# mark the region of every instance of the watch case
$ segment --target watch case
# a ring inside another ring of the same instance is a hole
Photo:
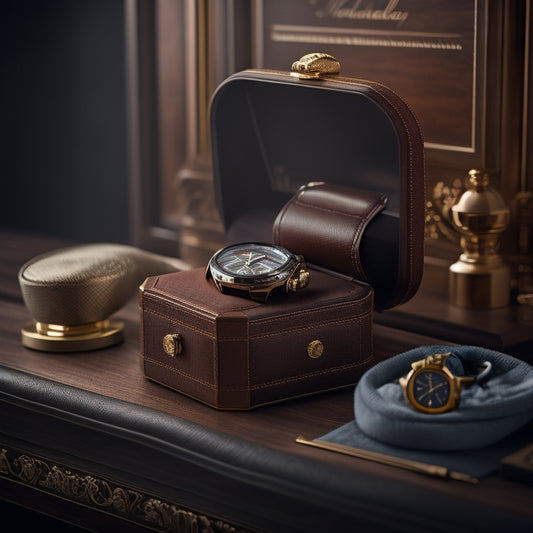
[[[423,142],[418,122],[406,103],[390,89],[369,81],[332,76],[309,80],[292,76],[287,72],[251,70],[232,75],[215,91],[210,108],[214,181],[217,206],[226,230],[228,244],[251,241],[276,243],[304,257],[310,272],[309,286],[292,294],[272,294],[264,304],[239,296],[221,294],[200,268],[148,278],[140,288],[142,361],[145,377],[219,409],[247,409],[300,396],[354,385],[362,374],[375,362],[373,352],[373,315],[376,309],[388,309],[406,301],[416,292],[422,275],[424,222],[424,171]]]

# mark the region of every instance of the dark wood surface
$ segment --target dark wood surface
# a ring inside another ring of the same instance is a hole
[[[391,327],[416,331],[425,335],[444,338],[455,344],[467,344],[481,346],[520,357],[532,362],[533,358],[530,347],[533,342],[533,323],[521,322],[519,318],[520,306],[516,304],[494,309],[471,309],[448,305],[447,294],[421,290],[410,301],[394,310],[376,314],[375,321]]]
[[[119,345],[103,350],[73,354],[63,354],[32,351],[23,347],[20,338],[20,328],[31,318],[23,304],[18,287],[17,272],[24,262],[37,254],[58,247],[57,242],[16,235],[3,231],[0,235],[2,255],[0,264],[0,365],[32,374],[106,396],[153,408],[225,433],[281,451],[337,466],[350,471],[373,475],[383,479],[400,481],[408,486],[423,488],[433,492],[436,498],[441,494],[452,494],[476,505],[494,505],[506,511],[524,513],[533,520],[533,487],[513,482],[496,475],[484,479],[474,486],[451,480],[441,480],[403,470],[304,446],[294,442],[298,435],[315,438],[353,419],[352,388],[290,401],[247,412],[220,412],[146,379],[141,371],[139,344],[139,311],[136,297],[116,316],[125,322],[125,341]],[[376,325],[375,330],[375,351],[380,359],[422,344],[429,344],[443,341]]]

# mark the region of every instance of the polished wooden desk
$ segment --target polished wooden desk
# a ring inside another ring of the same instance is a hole
[[[21,265],[36,254],[55,248],[59,243],[1,232],[0,279],[0,497],[94,531],[132,531],[151,529],[158,531],[370,531],[527,531],[533,526],[533,487],[493,475],[474,485],[436,478],[301,445],[294,441],[298,435],[315,438],[353,419],[351,389],[299,399],[247,412],[220,412],[145,379],[141,371],[139,349],[139,313],[136,297],[117,315],[127,325],[124,343],[104,350],[73,354],[42,353],[22,347],[19,328],[30,318],[21,300],[16,274]],[[375,351],[380,358],[420,345],[442,341],[375,325]]]

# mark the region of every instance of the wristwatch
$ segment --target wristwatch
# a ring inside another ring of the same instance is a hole
[[[433,354],[411,364],[412,369],[407,375],[399,379],[406,400],[414,409],[427,413],[442,413],[457,408],[460,402],[461,392],[464,387],[470,385],[475,381],[485,378],[490,370],[490,362],[483,362],[484,370],[476,376],[470,376],[454,375],[453,370],[463,372],[463,366],[459,357],[450,352],[441,354]]]
[[[309,274],[303,256],[294,254],[282,247],[269,244],[251,242],[232,245],[221,249],[214,254],[210,260],[206,270],[206,277],[212,277],[215,284],[219,291],[234,293],[238,295],[247,295],[255,301],[266,302],[270,294],[273,290],[281,287],[286,292],[296,291],[307,286],[309,281]]]

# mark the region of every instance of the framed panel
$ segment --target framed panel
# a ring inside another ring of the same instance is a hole
[[[512,204],[531,178],[527,124],[528,81],[525,39],[530,0],[267,0],[126,0],[127,59],[131,178],[131,223],[135,245],[180,257],[194,265],[205,264],[212,251],[224,243],[224,233],[214,206],[208,124],[208,104],[215,87],[231,73],[251,67],[288,70],[292,62],[310,51],[326,51],[339,58],[343,75],[380,81],[400,94],[413,108],[419,118],[425,138],[428,256],[456,258],[458,237],[449,224],[447,213],[454,200],[465,188],[468,169],[485,168],[508,204]],[[504,244],[511,255],[519,248],[516,216]]]
[[[254,66],[287,70],[293,61],[312,51],[328,52],[340,60],[342,75],[381,82],[399,93],[414,110],[420,121],[425,140],[428,215],[427,234],[431,247],[447,251],[449,242],[458,243],[459,237],[451,228],[447,215],[449,207],[466,186],[467,173],[472,168],[486,169],[490,174],[493,186],[499,187],[508,203],[519,190],[519,168],[522,106],[521,95],[523,3],[482,0],[451,1],[447,0],[298,0],[255,0],[253,13],[254,43]],[[451,253],[457,253],[457,247],[453,245]]]
[[[484,48],[476,49],[477,35],[484,32],[484,11],[477,10],[477,2],[422,1],[386,2],[322,2],[270,0],[256,2],[255,18],[256,36],[254,60],[257,67],[284,69],[290,68],[291,61],[312,50],[326,50],[341,61],[343,75],[374,80],[386,84],[407,100],[420,118],[425,135],[427,148],[441,152],[475,153],[477,144],[476,117],[483,90],[476,77],[478,63],[484,64]]]

